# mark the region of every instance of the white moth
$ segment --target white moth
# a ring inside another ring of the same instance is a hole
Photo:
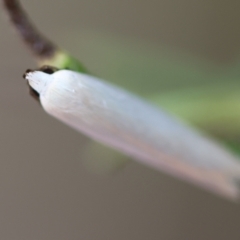
[[[39,93],[40,101],[46,112],[63,122],[90,137],[98,141],[115,148],[138,161],[159,170],[167,172],[182,179],[192,182],[216,193],[229,197],[235,198],[239,195],[238,183],[240,176],[240,166],[239,159],[216,143],[202,134],[192,129],[170,115],[126,91],[103,81],[95,77],[67,70],[59,70],[52,74],[48,74],[41,71],[34,71],[28,72],[25,76],[28,81],[30,86]]]

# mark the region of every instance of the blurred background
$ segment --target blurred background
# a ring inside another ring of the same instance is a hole
[[[0,112],[0,239],[23,240],[30,239],[43,240],[112,239],[116,240],[125,239],[151,240],[158,239],[178,240],[195,239],[214,240],[239,239],[240,205],[183,182],[131,161],[122,167],[124,156],[85,137],[50,117],[41,109],[40,105],[29,96],[26,83],[22,76],[26,69],[36,67],[32,57],[24,47],[15,32],[11,27],[5,14],[1,10],[0,31]],[[80,59],[92,73],[153,101],[168,105],[161,97],[182,89],[203,87],[208,89],[207,84],[213,89],[217,86],[233,86],[236,91],[240,78],[240,33],[238,24],[240,20],[240,3],[232,0],[185,0],[177,1],[134,0],[128,1],[98,0],[59,0],[37,1],[23,0],[22,3],[35,24],[43,33]],[[229,130],[225,125],[224,134]]]

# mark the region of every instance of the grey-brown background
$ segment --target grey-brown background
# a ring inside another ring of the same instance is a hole
[[[91,141],[46,115],[37,103],[29,97],[25,82],[21,77],[25,69],[36,66],[31,57],[22,45],[14,31],[10,30],[7,19],[1,10],[0,31],[0,192],[0,240],[40,240],[115,239],[142,239],[177,239],[181,240],[192,239],[214,240],[240,239],[240,210],[239,205],[211,194],[165,175],[144,167],[133,162],[114,174],[98,175],[84,168],[84,150],[91,145]],[[24,0],[24,4],[37,26],[49,36],[84,61],[87,66],[94,72],[109,79],[115,76],[115,72],[109,74],[109,64],[119,57],[111,54],[111,49],[106,53],[105,39],[111,42],[116,52],[115,38],[123,48],[135,48],[135,53],[142,51],[142,46],[166,46],[171,49],[180,49],[221,68],[233,65],[237,60],[240,47],[240,33],[239,29],[240,15],[240,2],[232,0],[175,0],[171,1],[165,0],[123,0],[119,1],[107,0],[60,0],[36,1]],[[138,83],[129,82],[129,90]]]

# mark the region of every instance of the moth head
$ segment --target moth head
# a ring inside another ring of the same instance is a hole
[[[45,89],[47,85],[51,80],[51,74],[52,74],[59,70],[58,69],[54,67],[45,65],[40,68],[35,70],[28,69],[23,76],[23,78],[27,80],[27,83],[29,87],[30,93],[30,95],[39,101],[39,99],[41,92]]]

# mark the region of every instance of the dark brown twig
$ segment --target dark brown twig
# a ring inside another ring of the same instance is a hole
[[[29,49],[39,58],[43,59],[48,58],[54,55],[54,54],[57,50],[57,47],[51,42],[41,35],[31,23],[31,22],[26,13],[18,1],[19,0],[3,0],[3,3],[6,10],[9,16],[11,21],[23,40],[26,44]]]

